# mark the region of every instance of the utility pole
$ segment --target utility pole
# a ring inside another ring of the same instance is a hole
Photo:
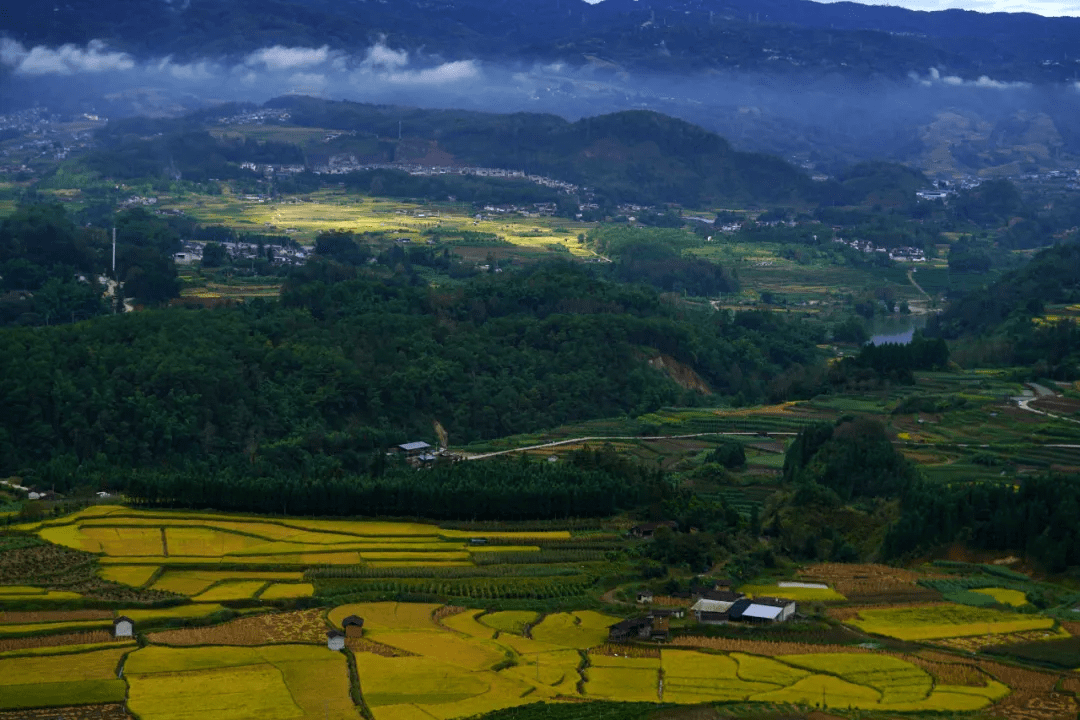
[[[116,280],[116,245],[117,231],[116,227],[112,227],[112,265],[113,279]]]

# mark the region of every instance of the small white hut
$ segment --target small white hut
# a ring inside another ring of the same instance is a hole
[[[131,618],[124,616],[119,616],[114,621],[114,638],[130,638],[134,636],[133,627],[133,621]]]

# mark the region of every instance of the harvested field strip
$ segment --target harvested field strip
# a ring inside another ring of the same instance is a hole
[[[187,628],[157,632],[149,635],[151,643],[178,646],[211,645],[226,645],[249,646],[282,643],[325,644],[327,627],[320,610],[313,609],[286,613],[268,614],[242,618],[211,627]]]
[[[55,720],[59,717],[68,720],[131,720],[131,716],[127,713],[123,703],[111,703],[64,707],[50,707],[46,709],[24,709],[16,711],[0,711],[0,720]]]
[[[954,686],[982,687],[986,685],[989,677],[972,664],[956,662],[955,658],[946,655],[950,660],[943,662],[915,655],[904,657],[907,661],[929,672],[936,680],[938,684]]]
[[[36,649],[55,648],[67,646],[106,643],[112,642],[113,636],[111,631],[102,629],[93,631],[47,635],[39,635],[16,638],[0,638],[0,652],[10,652]]]
[[[588,650],[590,658],[596,656],[604,655],[609,656],[618,656],[630,658],[653,658],[658,659],[662,656],[659,648],[653,647],[612,643],[605,643],[605,644]]]
[[[108,610],[88,610],[52,611],[16,611],[0,612],[0,624],[19,623],[38,623],[84,621],[93,620],[111,620],[114,614]]]

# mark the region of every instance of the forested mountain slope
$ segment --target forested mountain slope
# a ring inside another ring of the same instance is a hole
[[[271,470],[366,472],[369,452],[418,437],[433,439],[432,420],[443,423],[455,443],[528,431],[576,420],[644,412],[666,404],[693,403],[699,396],[648,365],[648,360],[663,352],[693,368],[718,393],[748,400],[811,393],[822,376],[817,331],[766,313],[695,313],[671,307],[649,288],[613,284],[580,267],[558,264],[515,273],[483,276],[453,290],[415,286],[402,276],[371,275],[345,282],[293,281],[281,301],[213,311],[169,310],[139,312],[61,327],[0,330],[0,392],[8,401],[0,423],[0,474],[30,472],[43,480],[118,471],[126,467],[182,468],[194,463]]]

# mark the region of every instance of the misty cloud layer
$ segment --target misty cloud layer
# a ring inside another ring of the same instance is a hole
[[[736,147],[790,156],[815,152],[847,157],[890,157],[904,160],[903,147],[917,141],[918,130],[946,110],[977,114],[980,121],[994,123],[1019,112],[1049,112],[1057,123],[1075,123],[1080,109],[1080,85],[1040,87],[986,77],[962,78],[930,68],[903,81],[864,82],[835,74],[812,78],[719,71],[692,76],[631,75],[610,67],[566,63],[504,67],[472,60],[449,61],[409,53],[382,43],[350,53],[323,47],[265,47],[231,62],[211,58],[182,64],[168,57],[143,62],[96,41],[85,46],[27,47],[9,39],[0,39],[0,107],[36,100],[53,108],[107,114],[178,114],[207,105],[231,101],[261,102],[285,94],[300,94],[339,100],[501,112],[528,111],[554,113],[570,119],[628,109],[649,108],[688,120],[728,137]]]

